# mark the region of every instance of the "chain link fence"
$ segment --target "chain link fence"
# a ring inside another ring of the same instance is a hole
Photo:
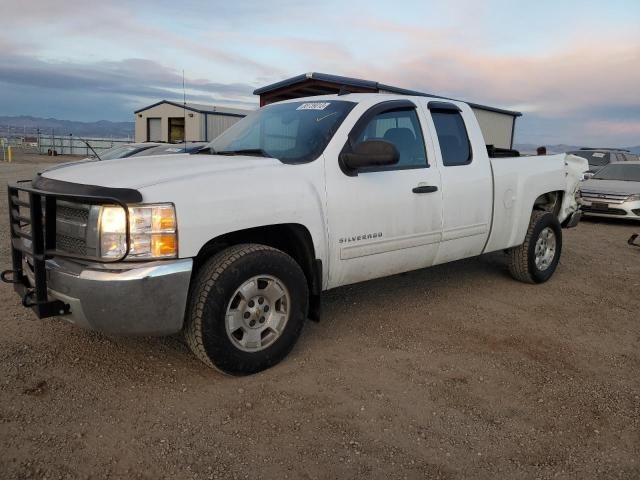
[[[99,153],[112,147],[132,142],[132,138],[91,138],[79,137],[72,134],[56,135],[54,131],[48,132],[37,128],[19,127],[0,125],[0,143],[5,148],[10,145],[13,149],[18,148],[30,153],[38,153],[48,155],[70,155],[89,156],[93,154],[92,149]]]

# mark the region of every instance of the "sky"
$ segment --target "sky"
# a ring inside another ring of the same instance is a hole
[[[88,2],[84,0],[0,0],[0,115],[27,115],[84,121],[133,121],[133,111],[162,99],[182,101],[183,70],[188,101],[255,109],[258,99],[252,93],[255,88],[309,71],[349,76],[524,112],[517,124],[516,143],[551,144],[563,143],[590,146],[630,146],[640,144],[640,1],[507,0],[379,1],[342,0],[306,1],[276,0],[201,1],[137,0]]]

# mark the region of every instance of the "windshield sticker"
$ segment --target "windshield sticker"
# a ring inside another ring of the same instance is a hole
[[[604,158],[606,154],[598,152],[594,152],[592,155],[593,157],[598,158]]]
[[[296,110],[323,110],[330,105],[330,102],[314,102],[312,103],[304,103],[299,106]]]
[[[170,152],[175,153],[181,152],[183,150],[180,148],[169,148],[165,149],[166,152]]]

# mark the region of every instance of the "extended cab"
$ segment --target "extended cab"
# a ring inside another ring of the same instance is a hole
[[[260,371],[280,361],[293,347],[307,318],[318,319],[322,290],[500,250],[508,252],[510,272],[516,279],[533,284],[549,280],[558,265],[562,244],[561,226],[574,226],[579,218],[575,194],[588,162],[572,155],[490,158],[474,113],[466,103],[422,97],[375,94],[350,94],[300,99],[272,104],[246,116],[199,153],[87,162],[43,172],[34,179],[9,186],[13,267],[2,274],[3,280],[14,283],[25,305],[42,317],[60,315],[79,326],[116,334],[167,335],[183,331],[193,352],[208,365],[234,375]]]

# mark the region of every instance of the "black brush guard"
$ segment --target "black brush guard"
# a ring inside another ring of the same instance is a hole
[[[111,196],[53,192],[40,190],[32,185],[31,181],[21,181],[8,185],[8,199],[10,230],[12,269],[3,271],[0,275],[2,282],[14,284],[14,290],[21,296],[23,306],[31,309],[41,318],[71,314],[69,305],[60,300],[48,298],[46,260],[56,257],[68,257],[83,260],[91,260],[107,263],[122,261],[129,252],[129,221],[127,205],[121,199]],[[125,254],[118,258],[107,259],[75,255],[56,249],[56,208],[58,200],[83,203],[93,205],[118,205],[124,209],[126,218],[126,235],[127,241]],[[24,270],[25,263],[33,269],[33,285]],[[110,193],[117,190],[104,187],[95,187],[97,193]],[[23,215],[21,208],[29,211],[29,215]],[[30,232],[24,229],[30,225]],[[25,243],[31,242],[30,249]]]

